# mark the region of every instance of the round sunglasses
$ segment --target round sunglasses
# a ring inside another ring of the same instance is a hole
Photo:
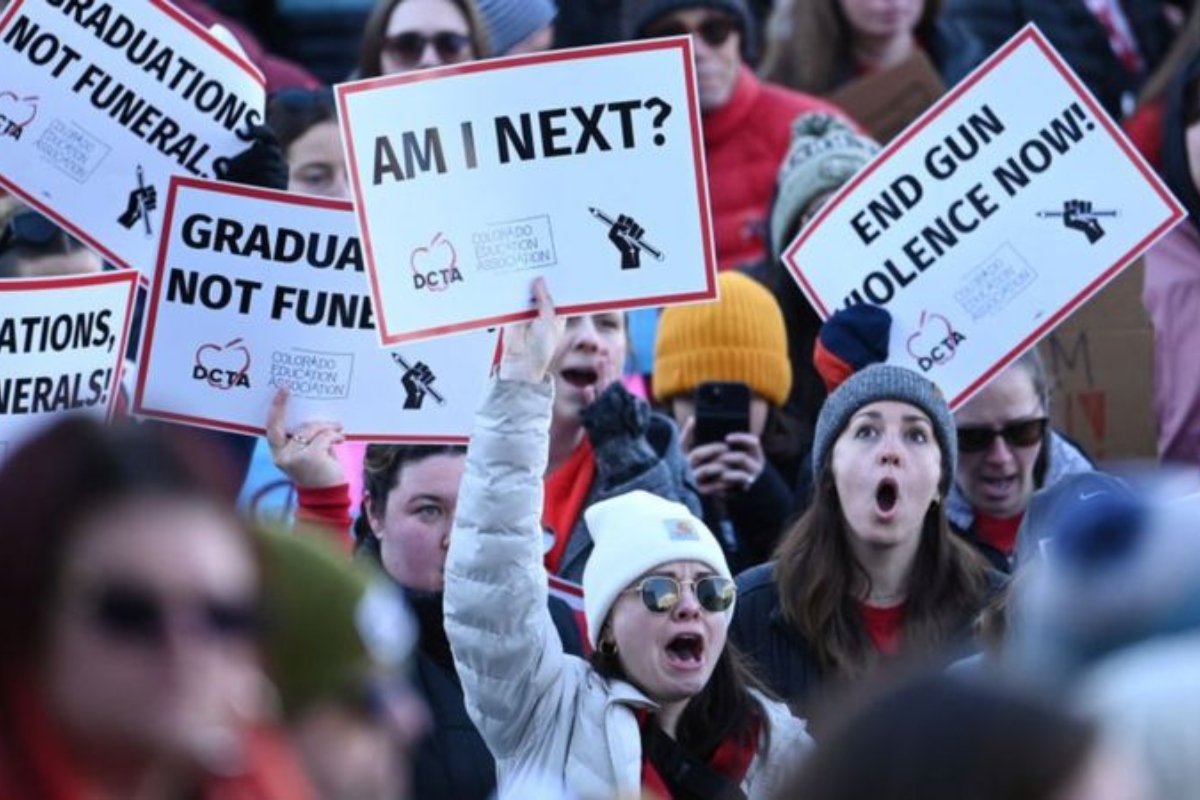
[[[1012,448],[1034,446],[1043,441],[1048,424],[1048,419],[1044,417],[1022,421],[1011,422],[998,429],[985,426],[966,426],[957,428],[958,449],[962,453],[979,453],[989,449],[997,437],[1003,438],[1007,445]]]
[[[691,586],[699,604],[706,611],[712,613],[726,612],[733,604],[736,597],[736,586],[733,580],[719,575],[706,576],[694,581],[680,581],[672,577],[660,575],[651,575],[625,590],[624,593],[639,593],[643,603],[648,610],[654,613],[668,613],[682,600],[683,587]]]

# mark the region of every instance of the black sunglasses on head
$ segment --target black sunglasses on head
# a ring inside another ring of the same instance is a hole
[[[178,625],[181,609],[171,608],[152,590],[130,583],[115,582],[99,586],[92,593],[92,621],[102,633],[112,638],[159,648],[166,643],[170,625]],[[208,597],[194,600],[187,606],[184,623],[189,631],[214,639],[232,641],[253,639],[260,630],[260,615],[254,601],[228,600]]]
[[[684,586],[692,586],[699,604],[706,612],[717,613],[727,611],[733,604],[736,594],[736,585],[731,579],[718,575],[710,575],[694,581],[680,581],[672,577],[663,575],[653,575],[645,578],[624,592],[638,592],[643,603],[648,610],[654,613],[669,613],[681,600]]]
[[[406,66],[413,66],[419,63],[427,46],[432,44],[439,59],[444,62],[453,62],[461,60],[471,47],[471,41],[468,35],[452,31],[441,31],[428,36],[423,32],[409,31],[387,37],[384,41],[383,50]]]
[[[1031,447],[1043,441],[1048,424],[1048,419],[1044,417],[1009,423],[998,429],[984,426],[966,426],[957,428],[958,449],[962,453],[976,453],[985,451],[991,447],[996,437],[1002,437],[1009,447]]]
[[[696,28],[689,28],[680,23],[672,21],[652,26],[646,32],[645,38],[654,38],[694,34],[704,41],[710,47],[719,47],[725,43],[733,33],[740,32],[741,26],[736,19],[724,16],[711,16],[706,18]]]

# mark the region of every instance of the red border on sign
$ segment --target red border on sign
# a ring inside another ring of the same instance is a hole
[[[102,285],[126,283],[127,297],[119,344],[116,350],[116,360],[108,393],[109,400],[105,413],[106,420],[111,420],[119,397],[128,339],[132,321],[137,284],[137,273],[127,270],[117,270],[97,273],[36,278],[19,278],[0,280],[0,292],[50,291]]]
[[[473,62],[410,73],[378,77],[334,86],[346,160],[348,164],[355,204],[381,340],[387,346],[536,318],[536,309],[528,309],[447,325],[400,333],[388,330],[382,295],[372,267],[376,261],[365,214],[357,160],[349,144],[353,137],[347,113],[347,98],[352,95],[380,88],[419,82],[455,75],[495,71],[529,65],[583,60],[623,54],[677,50],[683,62],[690,123],[691,140],[706,271],[706,287],[701,291],[633,298],[618,301],[563,305],[556,309],[563,316],[712,300],[717,297],[716,276],[717,271],[708,186],[690,37],[683,36],[544,52]]]
[[[1172,213],[1158,226],[1131,247],[1058,311],[1050,315],[1027,336],[948,403],[952,410],[981,388],[999,372],[1043,337],[1060,321],[1089,299],[1148,248],[1150,244],[1185,217],[1186,213],[1116,124],[1035,25],[1030,22],[966,78],[941,98],[886,147],[842,188],[834,201],[825,205],[799,235],[785,250],[782,258],[787,269],[822,319],[829,317],[829,312],[800,271],[795,254],[824,218],[840,205],[863,182],[909,141],[950,107],[966,92],[991,72],[1020,47],[1030,45],[1038,47],[1067,82],[1095,120],[1125,154]]]
[[[140,270],[128,263],[85,231],[61,215],[56,210],[0,174],[0,185],[46,216],[103,257],[107,262],[124,269],[131,269],[141,275]],[[151,5],[157,8],[198,38],[210,45],[244,71],[266,91],[266,82],[263,73],[243,55],[216,38],[198,22],[165,0],[149,0]],[[15,0],[0,20],[0,37],[2,37],[12,18],[27,0]],[[144,285],[149,282],[143,276],[140,282]]]
[[[151,287],[148,294],[145,320],[139,355],[139,374],[132,403],[133,412],[142,415],[217,430],[261,436],[265,434],[265,425],[253,426],[148,407],[143,403],[167,263],[170,235],[174,221],[179,191],[184,188],[204,191],[219,195],[247,197],[272,202],[350,212],[354,208],[349,201],[293,193],[177,175],[171,178],[162,228],[163,232]],[[405,444],[466,444],[468,436],[455,436],[375,434],[367,432],[344,436],[347,441],[358,441]]]

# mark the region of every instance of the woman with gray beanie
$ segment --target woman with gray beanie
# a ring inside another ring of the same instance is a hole
[[[817,686],[862,680],[888,661],[939,658],[950,645],[967,639],[975,617],[988,598],[993,582],[982,559],[949,530],[943,503],[954,477],[957,448],[953,417],[938,387],[912,370],[885,364],[872,364],[850,375],[830,393],[817,419],[812,452],[815,497],[807,512],[786,532],[773,561],[738,576],[739,602],[729,637],[760,668],[759,677],[801,715],[812,707]]]

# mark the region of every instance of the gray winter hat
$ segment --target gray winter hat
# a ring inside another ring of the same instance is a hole
[[[553,23],[558,13],[554,0],[478,0],[477,6],[487,29],[489,42],[495,56],[507,55],[511,49],[524,40]]]
[[[957,462],[957,435],[951,411],[937,386],[914,371],[904,367],[885,364],[871,364],[850,376],[828,396],[821,408],[815,429],[812,453],[813,479],[818,479],[831,456],[833,445],[855,413],[864,406],[877,401],[893,400],[910,404],[926,413],[931,421],[941,451],[942,473],[938,488],[944,497],[954,478]]]

